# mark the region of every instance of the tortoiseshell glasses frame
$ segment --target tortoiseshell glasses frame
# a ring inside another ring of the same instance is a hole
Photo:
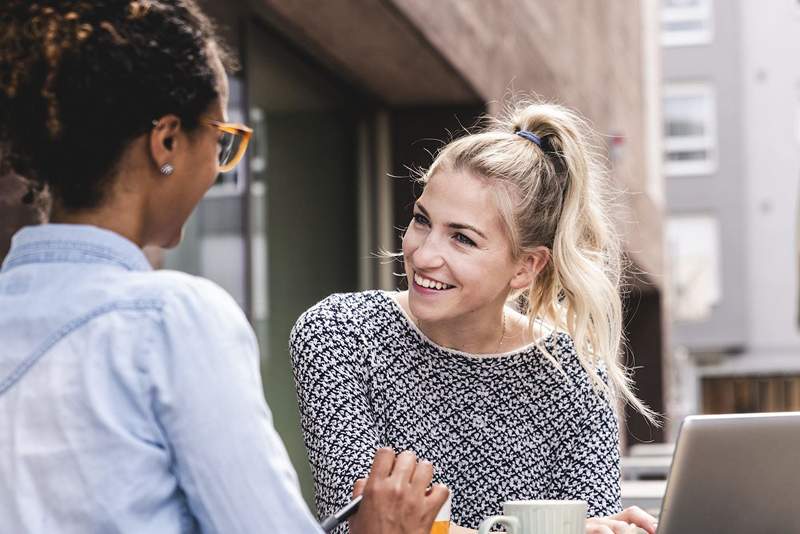
[[[204,122],[223,133],[219,140],[220,149],[219,156],[219,172],[229,172],[237,165],[244,155],[253,132],[251,128],[243,124],[223,122],[208,118]]]

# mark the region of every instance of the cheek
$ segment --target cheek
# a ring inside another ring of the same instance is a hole
[[[216,181],[218,165],[217,148],[217,144],[215,140],[209,147],[205,147],[204,152],[205,156],[202,160],[204,163],[204,167],[203,171],[206,176],[208,176],[208,183],[206,184],[209,188]]]
[[[406,231],[403,236],[402,243],[402,252],[405,259],[408,259],[413,252],[417,247],[415,232],[410,226]]]
[[[489,258],[476,256],[469,257],[451,257],[450,262],[451,270],[460,280],[465,286],[469,286],[476,292],[482,294],[494,294],[498,289],[506,286],[510,279],[506,266]]]

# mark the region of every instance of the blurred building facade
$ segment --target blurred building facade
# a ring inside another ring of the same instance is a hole
[[[664,163],[668,210],[667,237],[673,293],[673,342],[688,371],[682,376],[683,411],[715,413],[784,410],[800,410],[800,335],[798,328],[797,200],[800,171],[800,33],[800,3],[795,0],[775,0],[768,2],[693,0],[664,0],[662,4]]]
[[[399,250],[401,230],[409,220],[415,192],[407,168],[426,167],[441,144],[487,111],[497,111],[508,96],[533,92],[579,110],[606,139],[613,181],[624,194],[617,220],[629,262],[626,329],[641,396],[655,409],[663,412],[666,316],[664,312],[662,216],[664,200],[661,167],[658,20],[658,6],[654,0],[545,1],[483,0],[338,0],[334,2],[296,2],[292,0],[200,0],[223,28],[225,37],[241,58],[241,71],[231,77],[230,118],[250,123],[256,129],[246,164],[219,179],[190,220],[181,246],[158,259],[164,265],[211,278],[227,289],[248,313],[260,340],[265,394],[310,503],[312,486],[299,426],[287,345],[290,328],[304,310],[331,293],[373,288],[393,289],[403,282],[391,274],[399,266],[383,264],[371,256],[378,250]],[[632,416],[627,427],[633,438],[661,440],[661,433]]]

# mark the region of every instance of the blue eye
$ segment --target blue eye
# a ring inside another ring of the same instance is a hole
[[[419,213],[415,213],[413,216],[413,221],[418,224],[423,225],[429,225],[429,222],[427,218],[423,215]]]
[[[468,246],[475,247],[476,243],[472,240],[463,234],[462,233],[458,233],[454,235],[454,238],[460,243]]]

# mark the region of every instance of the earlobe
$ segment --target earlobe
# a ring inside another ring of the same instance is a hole
[[[530,286],[534,281],[538,275],[546,266],[550,259],[550,250],[543,246],[537,248],[523,256],[520,266],[511,283],[512,289],[520,289]]]
[[[175,152],[177,145],[176,137],[180,131],[181,125],[180,119],[176,116],[172,115],[167,115],[158,120],[152,120],[153,128],[150,133],[149,145],[150,149],[150,155],[155,166],[163,176],[171,175],[174,170],[172,163],[175,157]]]

